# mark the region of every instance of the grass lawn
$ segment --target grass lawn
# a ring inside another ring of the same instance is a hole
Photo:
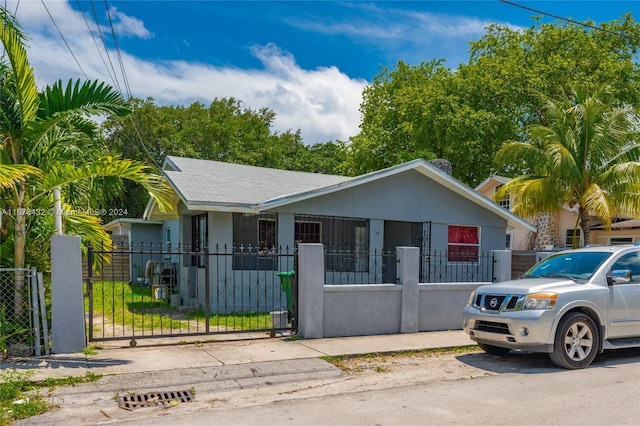
[[[152,294],[151,288],[146,286],[140,286],[118,281],[104,281],[96,280],[93,284],[93,298],[94,332],[100,332],[101,327],[113,325],[133,327],[137,331],[154,331],[167,332],[183,330],[204,330],[205,324],[205,315],[203,310],[181,311],[171,307],[169,303],[162,299],[155,299]],[[209,323],[210,327],[231,331],[236,330],[268,330],[272,328],[271,317],[269,313],[244,312],[226,314],[210,314]],[[89,300],[85,297],[85,311],[89,311]],[[101,325],[95,318],[105,318]]]

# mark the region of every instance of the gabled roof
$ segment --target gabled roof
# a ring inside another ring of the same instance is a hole
[[[495,186],[504,184],[510,181],[512,179],[511,178],[495,175],[491,175],[481,183],[475,187],[475,191],[480,191],[487,185],[491,183]]]
[[[508,211],[436,167],[421,159],[417,159],[406,163],[356,177],[349,177],[283,170],[177,157],[167,157],[164,169],[168,181],[188,210],[213,211],[226,211],[256,213],[347,189],[409,171],[416,171],[465,198],[505,219],[510,227],[523,227],[532,231],[537,231],[534,226]],[[152,212],[153,205],[151,201],[145,212],[145,218]]]

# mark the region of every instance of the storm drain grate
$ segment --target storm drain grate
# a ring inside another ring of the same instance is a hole
[[[135,408],[155,406],[174,405],[181,403],[189,402],[193,401],[194,397],[191,391],[176,391],[154,392],[149,393],[120,396],[119,401],[119,407],[130,410]]]

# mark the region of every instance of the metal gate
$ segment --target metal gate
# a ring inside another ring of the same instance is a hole
[[[42,274],[37,272],[36,268],[0,268],[0,350],[12,355],[27,356],[33,355],[40,356],[44,345],[45,353],[49,355],[49,346],[48,323]]]
[[[112,244],[100,248],[88,247],[84,270],[88,341],[130,340],[131,345],[137,344],[135,339],[216,334],[261,333],[272,336],[293,333],[297,327],[297,301],[296,252],[286,249],[260,249],[256,247],[216,247],[212,250],[194,251],[185,246],[142,244],[116,246]]]

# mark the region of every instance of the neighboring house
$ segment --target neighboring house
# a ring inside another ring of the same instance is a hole
[[[478,262],[479,253],[504,249],[505,233],[509,228],[535,232],[535,227],[424,160],[417,160],[357,177],[349,177],[307,173],[177,157],[166,157],[163,173],[174,192],[171,212],[161,212],[152,200],[146,207],[144,218],[151,221],[170,221],[169,232],[179,236],[179,243],[194,250],[223,250],[239,255],[253,249],[256,255],[241,264],[234,259],[224,266],[229,274],[247,272],[243,280],[263,280],[250,270],[281,269],[267,255],[280,248],[292,250],[299,242],[321,242],[328,251],[337,250],[353,253],[349,261],[334,262],[328,255],[325,266],[327,283],[333,283],[332,272],[373,272],[372,254],[402,246],[420,247],[423,253],[441,250],[449,264]],[[188,305],[199,305],[202,300],[203,288],[184,288],[183,282],[207,282],[203,278],[205,263],[201,256],[193,256],[180,271],[181,293]],[[396,263],[394,258],[383,265],[377,282],[394,283],[396,278]],[[211,286],[228,285],[228,279],[211,271]]]
[[[632,244],[640,242],[640,219],[626,219],[613,223],[609,232],[600,223],[591,227],[591,240],[593,244]]]
[[[128,281],[148,283],[150,273],[161,273],[148,269],[152,267],[146,263],[152,261],[157,264],[172,263],[170,257],[152,253],[163,251],[172,246],[177,247],[179,243],[177,231],[172,234],[172,230],[177,229],[178,221],[149,220],[136,218],[118,218],[108,223],[103,227],[110,236],[116,250],[121,249],[127,251],[142,252],[137,256],[120,255],[114,257],[113,262],[123,262],[128,265],[124,266],[128,271]]]
[[[536,217],[526,218],[537,227],[537,233],[522,227],[518,227],[507,230],[506,241],[506,247],[515,250],[542,250],[564,248],[572,248],[574,231],[578,240],[578,246],[582,246],[584,242],[582,232],[578,224],[578,207],[571,209],[566,207],[555,212]],[[591,244],[619,244],[634,243],[640,241],[640,220],[635,219],[614,223],[610,232],[604,229],[597,217],[591,217],[592,226],[591,231]],[[477,192],[491,199],[501,186],[510,181],[510,178],[492,175],[475,188]],[[506,195],[498,204],[505,209],[512,211],[513,205],[510,197]]]

